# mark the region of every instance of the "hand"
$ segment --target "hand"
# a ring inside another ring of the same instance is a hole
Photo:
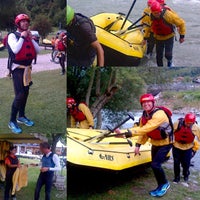
[[[130,130],[126,130],[128,131],[124,133],[125,137],[128,138],[132,137],[132,132]]]
[[[181,43],[183,43],[185,41],[184,38],[180,38],[179,41]]]
[[[145,46],[147,44],[147,40],[145,38],[142,42],[142,46]]]
[[[90,125],[89,129],[93,129],[92,125],[91,127]]]
[[[29,34],[29,32],[28,31],[24,31],[21,33],[21,37],[22,36],[26,38]]]
[[[47,167],[43,167],[39,170],[42,172],[45,172],[49,171],[49,168]]]
[[[134,154],[135,152],[135,157],[137,155],[141,155],[140,152],[140,147],[135,147]]]

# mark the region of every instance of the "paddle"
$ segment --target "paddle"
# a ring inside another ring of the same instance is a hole
[[[147,24],[142,24],[135,26],[135,25],[145,17],[150,14],[146,13],[145,14],[133,23],[125,30],[121,30],[116,33],[118,35],[122,35],[126,32],[132,29],[134,29],[140,27],[144,25],[145,25]]]
[[[131,12],[136,2],[136,0],[134,0],[132,4],[126,17],[122,25],[120,30],[122,30]]]
[[[104,137],[99,138],[97,141],[97,143],[104,139],[104,138],[109,137],[116,137],[123,136],[126,134],[124,133],[119,133],[119,134],[105,135],[104,136]],[[127,143],[132,147],[133,146],[132,141],[127,138],[125,139],[127,139]],[[116,129],[114,130],[109,130],[113,132],[116,130]],[[130,130],[127,131],[130,132]]]
[[[134,115],[133,117],[132,113],[128,113],[128,118],[127,118],[115,127],[116,128],[111,129],[110,127],[108,128],[109,132],[107,133],[106,133],[100,137],[99,138],[98,140],[97,138],[97,143],[98,143],[106,137],[107,137],[112,133],[118,128],[129,120],[131,119],[134,120]],[[132,146],[132,142],[128,139],[127,140],[128,144],[131,146]]]
[[[119,124],[114,128],[111,130],[110,128],[109,132],[105,133],[102,133],[96,136],[88,138],[82,141],[84,141],[84,142],[88,141],[92,141],[98,139],[99,139],[97,142],[101,141],[103,138],[109,135],[115,131],[113,130],[115,130],[121,126],[129,120],[131,119],[134,120],[134,115],[133,117],[132,113],[128,113],[128,117]]]
[[[109,31],[112,26],[117,22],[119,22],[117,21],[124,19],[121,17],[126,15],[123,13],[117,13],[120,15],[116,17],[116,20],[115,20],[109,24],[104,28],[104,30]]]

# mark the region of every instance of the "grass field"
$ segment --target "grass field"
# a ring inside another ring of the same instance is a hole
[[[68,200],[151,200],[158,199],[149,195],[149,191],[157,187],[155,179],[152,171],[149,166],[139,166],[139,167],[124,171],[120,173],[114,174],[106,172],[96,171],[94,174],[90,171],[82,171],[78,170],[70,179],[70,173],[68,170]],[[171,186],[169,190],[162,200],[198,200],[200,195],[200,177],[199,172],[196,171],[191,173],[190,178],[189,187],[187,187],[181,183],[176,185],[177,184],[172,183],[173,177],[173,171],[172,162],[164,167],[166,172],[167,177],[170,182]]]
[[[29,96],[26,108],[26,115],[30,118],[35,122],[35,126],[29,127],[21,126],[24,133],[49,133],[47,134],[56,133],[65,133],[66,121],[65,99],[66,95],[66,76],[59,76],[59,70],[53,70],[51,71],[47,71],[33,74],[33,84],[30,89]],[[7,125],[9,121],[11,105],[14,98],[14,93],[13,89],[12,80],[6,78],[2,78],[4,79],[0,79],[1,90],[0,95],[0,133],[11,133]]]
[[[39,167],[29,167],[28,170],[28,186],[23,188],[18,192],[16,194],[17,200],[33,200],[34,198],[34,193],[35,187],[39,173]],[[66,191],[58,191],[54,186],[52,189],[51,195],[51,199],[54,200],[66,200]],[[25,164],[29,164],[34,163],[34,164],[39,163],[39,160],[25,159],[20,159],[21,162]],[[45,200],[44,193],[44,187],[43,187],[41,192],[41,196],[40,200]],[[3,198],[3,189],[1,189],[0,192],[0,199],[2,200]],[[66,170],[63,171],[65,172],[61,175],[66,175]]]

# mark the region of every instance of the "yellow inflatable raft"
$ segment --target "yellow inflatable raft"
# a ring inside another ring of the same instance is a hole
[[[109,131],[101,130],[80,129],[72,128],[67,128],[67,160],[69,165],[81,166],[92,167],[96,168],[105,169],[117,171],[129,168],[143,164],[151,162],[151,144],[147,143],[141,146],[141,156],[134,156],[134,148],[137,138],[135,137],[128,141],[124,138],[112,137],[101,137]],[[105,138],[100,141],[98,142],[99,138]],[[132,146],[129,144],[132,143]]]
[[[131,20],[127,20],[124,26],[121,31],[122,25],[125,19],[124,14],[106,13],[101,13],[96,15],[91,17],[91,18],[94,23],[96,27],[96,31],[97,37],[102,46],[103,46],[105,58],[105,66],[138,66],[140,62],[141,58],[143,58],[146,47],[142,44],[143,40],[143,34],[140,26],[134,26],[129,29],[132,24]]]

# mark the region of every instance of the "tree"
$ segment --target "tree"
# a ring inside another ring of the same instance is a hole
[[[40,34],[43,40],[50,32],[51,32],[52,28],[51,22],[47,19],[45,15],[38,15],[35,19],[31,28],[34,30],[37,30]]]
[[[102,109],[107,109],[114,112],[121,112],[123,113],[133,109],[139,105],[138,101],[140,94],[144,91],[145,83],[138,73],[135,68],[130,69],[128,68],[119,68],[111,67],[101,69],[97,68],[90,68],[88,69],[72,67],[68,69],[67,88],[68,96],[74,97],[78,102],[85,101],[88,103],[93,114],[93,116],[97,118],[97,128],[101,128],[101,119]]]
[[[15,0],[8,0],[4,1],[0,1],[0,29],[6,29],[10,30],[13,29],[14,25],[14,20],[16,8],[15,6],[16,2]],[[8,13],[8,9],[9,7],[9,11]],[[10,6],[11,5],[13,6]]]

